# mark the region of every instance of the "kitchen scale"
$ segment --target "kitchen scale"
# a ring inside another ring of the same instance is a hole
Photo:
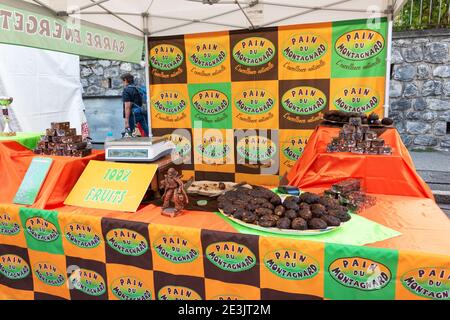
[[[152,162],[170,154],[175,149],[175,145],[171,141],[164,137],[127,137],[116,140],[105,141],[106,161],[129,162]]]

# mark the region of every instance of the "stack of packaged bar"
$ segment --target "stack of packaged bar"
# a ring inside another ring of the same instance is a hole
[[[376,132],[370,130],[369,125],[363,124],[360,117],[349,117],[349,123],[344,124],[342,129],[340,131],[338,137],[333,137],[331,141],[327,146],[327,152],[350,152],[360,154],[379,154],[388,155],[392,154],[392,149],[390,146],[386,145],[384,139],[378,138]]]
[[[330,197],[339,201],[339,203],[355,213],[361,211],[366,208],[373,206],[376,202],[376,198],[368,195],[362,190],[361,180],[359,179],[350,178],[346,180],[333,184],[330,189],[324,191],[324,195]]]
[[[83,141],[82,135],[77,135],[75,128],[70,128],[70,122],[62,122],[60,123],[51,123],[51,128],[46,129],[46,135],[42,136],[34,151],[35,154],[76,157],[84,157],[89,155],[92,153],[92,149],[88,145],[87,141]]]

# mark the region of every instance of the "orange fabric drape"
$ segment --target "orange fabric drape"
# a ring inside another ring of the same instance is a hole
[[[364,217],[403,233],[399,236],[367,245],[373,247],[415,251],[438,254],[450,255],[450,223],[447,217],[431,199],[423,198],[386,195],[373,195],[376,199],[376,205],[365,210],[360,215]],[[229,232],[237,232],[234,228],[223,219],[211,212],[192,211],[186,210],[183,215],[173,218],[166,217],[161,215],[161,208],[153,205],[143,205],[135,213],[64,206],[56,209],[60,216],[70,215],[74,218],[82,215],[89,219],[101,218],[101,217],[156,224],[164,225],[168,227],[181,227]],[[324,191],[319,189],[307,189],[317,193]]]
[[[93,154],[84,158],[66,157],[53,157],[53,162],[47,177],[32,207],[44,209],[51,209],[61,206],[80,176],[87,164],[91,160],[104,160],[104,151],[93,150]],[[0,203],[12,203],[13,199],[32,160],[36,156],[33,152],[16,142],[12,141],[2,141],[0,145]]]
[[[318,126],[311,136],[301,157],[287,175],[289,184],[301,188],[329,188],[332,184],[351,177],[362,179],[365,190],[369,193],[408,196],[434,199],[431,190],[416,172],[413,162],[396,129],[390,128],[381,133],[380,137],[384,139],[386,144],[393,148],[393,155],[373,155],[345,153],[326,153],[326,147],[333,137],[337,136],[340,128]]]

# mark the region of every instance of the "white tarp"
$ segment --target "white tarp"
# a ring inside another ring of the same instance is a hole
[[[41,132],[48,128],[52,122],[70,121],[72,127],[77,129],[77,133],[81,134],[81,125],[83,117],[83,105],[80,81],[79,62],[79,56],[19,46],[0,44],[0,95],[10,96],[14,98],[11,110],[13,118],[12,129],[27,132]]]
[[[28,2],[44,6],[51,12],[66,12],[72,17],[137,35],[142,35],[147,28],[150,36],[158,36],[250,28],[251,27],[262,27],[317,22],[372,18],[387,15],[389,7],[396,13],[406,0],[74,0],[73,0],[25,0]],[[253,8],[252,12],[246,11]]]

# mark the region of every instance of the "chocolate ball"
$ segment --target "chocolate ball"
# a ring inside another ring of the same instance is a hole
[[[327,228],[327,224],[324,220],[317,218],[312,218],[312,219],[308,221],[308,227],[312,229],[325,229]]]
[[[276,206],[274,210],[274,214],[279,216],[283,216],[286,210],[285,209],[282,205],[277,205],[279,206]]]
[[[330,215],[325,215],[321,217],[322,220],[326,222],[328,226],[339,226],[341,222],[337,217]]]
[[[284,218],[280,218],[277,222],[276,226],[281,229],[290,229],[291,227],[291,220],[289,218],[285,217]]]
[[[298,216],[304,219],[305,220],[310,220],[312,217],[312,213],[309,208],[303,208],[305,209],[300,209],[298,212]]]
[[[275,215],[265,215],[261,217],[260,217],[258,221],[258,225],[265,227],[272,227],[276,225],[278,220],[279,220],[279,217]]]
[[[292,229],[299,230],[306,230],[308,226],[307,222],[303,219],[299,217],[298,217],[294,219],[291,224]]]
[[[291,209],[289,210],[287,210],[284,215],[286,217],[292,220],[293,219],[295,219],[298,215],[296,211]]]

